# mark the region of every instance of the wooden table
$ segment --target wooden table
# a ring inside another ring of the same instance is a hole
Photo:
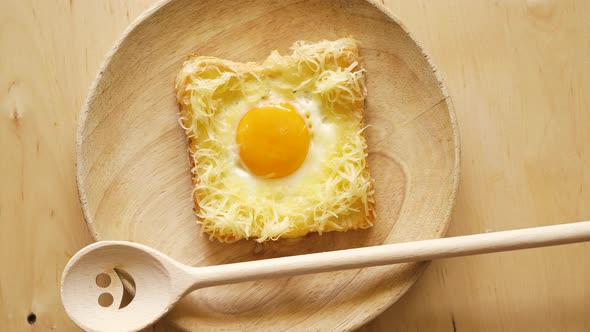
[[[458,117],[462,146],[462,174],[458,200],[449,236],[590,219],[590,43],[589,2],[569,0],[417,1],[389,0],[384,3],[401,18],[430,55],[447,82]],[[59,282],[62,269],[71,255],[90,241],[78,201],[74,175],[74,146],[77,118],[90,83],[107,51],[124,28],[154,1],[55,1],[5,0],[0,3],[0,262],[0,325],[4,331],[68,331],[77,329],[62,310],[59,295]],[[434,262],[410,292],[362,331],[590,331],[590,243],[567,246],[447,260]]]

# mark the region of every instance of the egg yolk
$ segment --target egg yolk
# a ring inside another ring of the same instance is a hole
[[[277,178],[286,176],[297,170],[304,161],[307,155],[310,142],[310,134],[305,121],[299,114],[292,105],[285,103],[273,105],[264,105],[251,109],[243,116],[238,125],[236,135],[236,141],[238,145],[240,158],[252,174],[267,178]]]

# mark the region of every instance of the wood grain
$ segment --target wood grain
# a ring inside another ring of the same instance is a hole
[[[590,145],[590,95],[586,92],[590,86],[590,39],[590,28],[586,14],[590,9],[590,2],[584,1],[431,1],[417,5],[409,2],[385,0],[386,5],[403,18],[410,30],[429,52],[447,82],[459,120],[462,145],[462,172],[457,205],[448,236],[588,219],[590,215]],[[586,331],[590,329],[590,247],[587,243],[562,247],[434,262],[414,289],[370,325],[374,330],[393,331]]]
[[[586,0],[488,1],[419,1],[385,0],[385,5],[394,11],[430,54],[449,87],[460,124],[463,162],[458,202],[449,234],[457,235],[589,219],[590,183],[589,108],[590,30],[587,20],[590,4]],[[0,44],[4,54],[0,58],[0,152],[0,260],[5,268],[0,271],[0,326],[9,331],[77,330],[60,307],[58,283],[60,272],[71,255],[90,241],[82,219],[73,177],[76,120],[90,83],[102,59],[127,24],[155,1],[56,1],[10,0],[0,2]],[[589,245],[577,245],[439,261],[431,264],[417,284],[401,300],[361,330],[368,331],[588,331],[590,324]],[[26,316],[35,311],[37,321],[29,326]],[[155,331],[174,331],[161,322]]]
[[[108,2],[95,2],[84,5],[80,2],[66,2],[1,1],[0,6],[0,43],[2,51],[0,58],[0,257],[0,326],[7,331],[23,331],[76,330],[62,309],[59,296],[59,279],[65,263],[75,252],[91,240],[82,218],[75,181],[75,137],[77,118],[90,82],[95,75],[98,64],[112,44],[113,40],[130,21],[125,14],[128,8],[129,15],[137,16],[145,5]],[[116,7],[118,14],[111,16]]]
[[[395,21],[375,5],[363,0],[339,2],[313,1],[276,1],[260,0],[239,5],[230,2],[176,0],[163,3],[140,19],[116,46],[91,91],[80,121],[77,165],[79,190],[83,208],[92,233],[96,239],[132,241],[148,245],[188,265],[205,266],[340,249],[434,238],[444,235],[454,202],[458,179],[459,149],[455,118],[445,88],[420,48]],[[261,61],[275,48],[285,53],[295,40],[332,40],[351,34],[359,40],[367,74],[366,120],[370,170],[374,178],[377,221],[372,229],[345,233],[313,234],[303,239],[269,242],[262,245],[250,240],[224,244],[200,236],[192,208],[190,167],[187,159],[185,134],[178,124],[178,109],[172,84],[186,55],[194,52],[237,61]],[[190,294],[166,317],[174,324],[189,330],[344,330],[359,327],[399,298],[419,276],[426,264],[414,263],[387,267],[257,281],[205,289]],[[210,25],[218,21],[232,24]]]

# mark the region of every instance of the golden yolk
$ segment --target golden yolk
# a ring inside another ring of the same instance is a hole
[[[243,116],[238,125],[236,135],[236,141],[239,147],[240,158],[249,170],[255,175],[267,178],[277,178],[287,176],[299,168],[306,158],[310,141],[309,131],[304,120],[291,104],[284,103],[275,105],[264,105],[251,109]]]

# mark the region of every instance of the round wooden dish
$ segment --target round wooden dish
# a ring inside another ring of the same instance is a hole
[[[459,172],[459,143],[455,117],[446,90],[423,51],[389,12],[375,1],[283,1],[267,0],[245,1],[214,1],[172,0],[162,2],[140,17],[124,34],[107,59],[91,90],[80,120],[78,143],[78,186],[83,209],[92,234],[96,240],[127,240],[149,245],[187,264],[200,266],[440,237],[445,234],[454,204]],[[223,245],[201,237],[192,210],[190,173],[184,133],[178,124],[174,88],[174,79],[184,58],[192,52],[240,61],[262,61],[274,48],[284,53],[295,40],[334,39],[352,34],[359,40],[367,74],[368,94],[366,116],[371,172],[376,181],[377,221],[375,227],[369,230],[309,236],[298,241],[281,241],[260,245],[252,240]],[[174,324],[190,330],[294,330],[346,330],[358,327],[377,315],[398,299],[417,279],[427,264],[405,264],[392,266],[254,282],[199,290],[191,294],[166,317]],[[137,291],[150,285],[137,285]]]

